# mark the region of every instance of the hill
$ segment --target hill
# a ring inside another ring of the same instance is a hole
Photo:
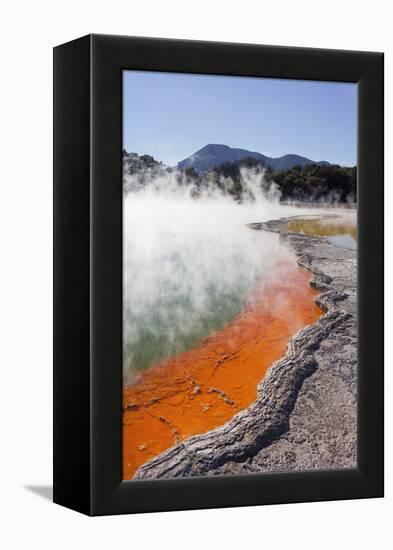
[[[179,162],[176,166],[182,170],[189,168],[194,168],[199,173],[203,173],[213,168],[226,162],[235,162],[243,158],[253,158],[261,162],[266,166],[271,168],[274,171],[285,170],[289,170],[296,166],[304,167],[311,164],[324,165],[329,165],[328,161],[316,161],[294,154],[289,154],[276,158],[270,157],[258,152],[254,152],[239,148],[232,148],[226,145],[218,144],[209,144],[199,150],[189,157]]]
[[[330,164],[298,164],[289,169],[275,170],[258,158],[247,156],[235,161],[225,161],[201,173],[193,167],[183,167],[171,168],[156,160],[150,155],[140,155],[123,151],[123,184],[124,192],[137,191],[158,181],[163,185],[170,181],[175,182],[180,186],[189,185],[193,187],[193,196],[197,196],[209,190],[217,189],[230,196],[236,201],[253,200],[253,193],[245,176],[244,169],[253,178],[256,185],[263,193],[269,193],[273,189],[278,192],[281,202],[294,201],[305,202],[344,203],[356,203],[357,189],[357,167],[347,167]],[[300,157],[293,155],[292,160]]]

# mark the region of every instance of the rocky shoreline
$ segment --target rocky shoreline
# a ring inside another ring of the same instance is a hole
[[[313,324],[304,328],[290,340],[285,356],[274,364],[257,387],[257,400],[221,427],[185,440],[145,463],[138,470],[133,479],[147,479],[254,473],[312,469],[347,468],[356,467],[357,431],[357,340],[356,251],[336,247],[323,237],[314,237],[286,231],[289,218],[249,226],[253,229],[278,232],[281,240],[294,250],[298,264],[313,273],[311,285],[322,292],[314,300],[326,313]]]

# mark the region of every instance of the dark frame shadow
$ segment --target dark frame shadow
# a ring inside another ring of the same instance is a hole
[[[51,485],[24,485],[24,489],[36,494],[37,495],[46,500],[53,501],[53,486]]]

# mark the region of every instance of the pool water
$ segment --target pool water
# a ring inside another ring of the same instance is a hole
[[[316,236],[325,237],[334,245],[338,247],[345,248],[353,250],[357,250],[357,233],[356,220],[346,219],[331,216],[325,218],[299,219],[291,220],[288,224],[288,230],[291,231]]]

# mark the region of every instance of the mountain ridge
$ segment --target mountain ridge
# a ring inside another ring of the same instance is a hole
[[[297,165],[303,167],[310,164],[325,165],[330,165],[329,161],[314,161],[305,157],[291,153],[278,157],[270,157],[261,153],[240,148],[233,148],[223,144],[208,144],[177,164],[178,169],[195,168],[200,174],[225,162],[234,162],[246,157],[250,157],[259,160],[269,167],[274,171],[291,169]]]

